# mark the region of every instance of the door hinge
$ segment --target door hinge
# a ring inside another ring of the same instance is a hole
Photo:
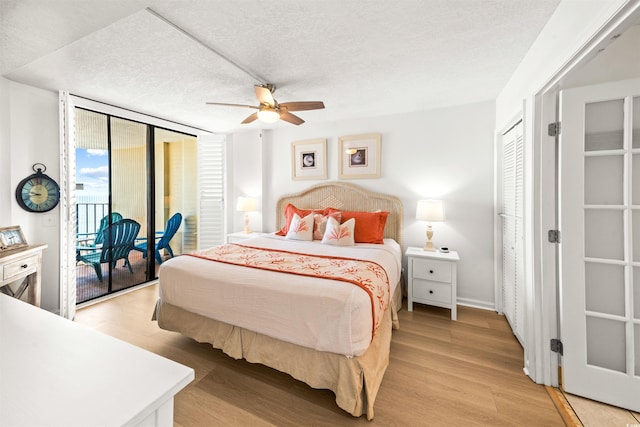
[[[553,122],[548,125],[548,136],[556,136],[560,135],[561,131],[561,122]]]
[[[563,346],[562,342],[558,339],[551,339],[550,342],[550,347],[551,351],[558,353],[562,356],[563,354]]]
[[[560,231],[558,230],[549,230],[548,233],[548,241],[552,243],[560,243],[561,235]]]

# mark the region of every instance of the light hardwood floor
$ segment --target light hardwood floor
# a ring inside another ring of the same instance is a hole
[[[564,426],[563,420],[543,386],[537,385],[524,375],[522,350],[503,317],[493,312],[459,306],[458,321],[449,320],[450,310],[417,304],[411,313],[404,309],[400,312],[400,329],[393,332],[390,362],[375,404],[375,419],[369,423],[365,417],[355,418],[338,408],[330,391],[313,389],[287,375],[266,367],[231,358],[207,344],[201,344],[175,333],[161,330],[150,319],[157,296],[157,284],[82,309],[77,312],[76,321],[191,367],[195,369],[195,380],[176,396],[174,418],[177,427],[223,425],[262,426],[343,425],[422,426]]]
[[[635,412],[612,406],[571,394],[565,393],[565,397],[577,416],[582,426],[587,427],[621,427],[640,426],[640,413]]]

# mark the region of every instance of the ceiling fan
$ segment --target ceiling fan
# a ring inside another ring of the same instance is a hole
[[[274,84],[254,85],[255,95],[259,102],[258,106],[239,104],[226,103],[208,102],[205,104],[212,105],[227,106],[249,108],[259,110],[250,115],[240,123],[247,124],[259,119],[266,123],[272,123],[281,120],[297,125],[304,123],[303,119],[291,113],[291,111],[298,111],[324,109],[324,103],[321,101],[307,101],[279,103],[274,99],[273,94],[276,88]]]

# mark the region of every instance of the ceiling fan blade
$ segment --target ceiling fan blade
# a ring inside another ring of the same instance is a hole
[[[275,106],[275,99],[274,99],[271,91],[266,87],[258,85],[255,85],[254,88],[256,96],[258,100],[261,104],[266,104],[270,106]]]
[[[258,107],[256,106],[240,104],[227,103],[207,102],[205,103],[208,105],[226,106],[237,107],[241,107],[245,108],[258,109]]]
[[[280,119],[286,121],[295,125],[299,125],[305,122],[304,120],[299,117],[295,115],[285,111],[281,111],[280,114]]]
[[[250,123],[254,121],[258,118],[258,116],[257,112],[255,113],[254,113],[249,116],[242,121],[241,124],[246,124]]]
[[[288,102],[279,104],[280,107],[285,109],[289,111],[300,111],[309,110],[324,109],[325,107],[323,102],[319,101],[309,101],[305,102]]]

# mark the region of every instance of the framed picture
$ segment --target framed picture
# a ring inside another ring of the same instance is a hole
[[[339,179],[345,179],[380,178],[381,140],[380,134],[365,134],[361,135],[344,136],[339,138]]]
[[[327,178],[326,152],[326,139],[316,139],[296,142],[291,143],[292,169],[292,180],[310,180],[312,179],[319,180]]]
[[[21,247],[25,247],[28,245],[24,236],[21,230],[20,226],[13,226],[9,227],[0,228],[0,251],[16,249]]]

